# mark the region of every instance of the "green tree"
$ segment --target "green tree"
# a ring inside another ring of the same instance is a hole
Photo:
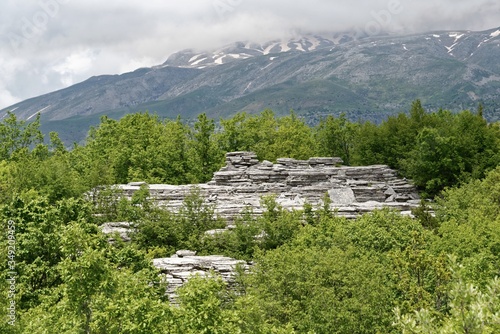
[[[246,113],[238,113],[230,119],[221,119],[220,123],[222,127],[222,131],[217,134],[217,140],[222,151],[226,152],[243,151],[247,151],[251,149],[252,143],[245,128],[246,122],[248,117]]]
[[[267,160],[275,160],[281,157],[288,157],[298,159],[307,159],[314,155],[317,151],[311,128],[291,110],[289,115],[282,117],[277,120],[277,127],[275,131],[274,141],[272,143],[267,149],[269,155]],[[263,152],[266,148],[261,148]]]
[[[419,333],[426,334],[453,334],[458,333],[471,334],[475,333],[480,334],[497,333],[500,329],[500,281],[498,277],[491,280],[488,285],[483,291],[478,287],[463,280],[458,273],[449,292],[449,300],[448,304],[450,311],[442,317],[436,316],[430,309],[422,309],[417,311],[413,314],[408,314],[402,315],[399,309],[395,310],[396,318],[395,325],[400,329],[403,334],[415,334]]]
[[[265,314],[265,319],[271,324],[278,327],[289,325],[299,333],[373,333],[386,330],[390,325],[391,296],[390,286],[385,283],[387,272],[384,266],[373,256],[358,253],[352,246],[342,249],[338,247],[323,248],[316,246],[310,247],[285,245],[277,249],[257,256],[254,272],[249,277],[250,281],[247,294],[256,297],[256,302]]]
[[[38,305],[41,299],[48,294],[61,283],[61,277],[55,266],[63,259],[58,232],[67,224],[73,221],[82,221],[90,216],[91,212],[90,206],[81,200],[65,199],[50,205],[48,198],[39,196],[33,191],[14,197],[10,203],[2,207],[0,213],[3,222],[13,221],[15,225],[16,247],[16,269],[18,277],[17,288],[18,305],[19,309],[26,309]],[[3,249],[7,249],[6,235],[2,233],[1,240]],[[2,272],[5,276],[7,272],[6,266],[8,261],[2,261]],[[93,225],[88,225],[87,233],[91,233]]]
[[[39,305],[26,311],[19,321],[25,332],[46,333],[163,333],[172,319],[170,307],[164,296],[165,286],[159,282],[158,273],[150,267],[150,263],[146,263],[137,251],[132,266],[142,262],[145,264],[133,269],[125,264],[131,260],[113,262],[118,260],[123,250],[115,249],[105,242],[103,236],[91,236],[80,223],[72,223],[59,230],[61,247],[64,257],[56,266],[61,278],[61,284],[44,297]],[[128,256],[132,253],[129,247]]]
[[[132,181],[146,181],[150,183],[160,183],[181,184],[188,183],[196,179],[191,165],[193,158],[189,156],[189,143],[190,129],[178,119],[174,121],[169,120],[162,122],[155,116],[145,113],[129,114],[119,121],[112,120],[105,117],[101,119],[101,125],[97,128],[91,129],[86,146],[75,153],[84,161],[78,164],[78,168],[93,185],[124,183]],[[111,172],[104,172],[101,178],[98,172],[107,169]]]
[[[464,278],[482,287],[500,271],[500,236],[498,232],[500,228],[500,211],[499,207],[500,183],[500,169],[492,170],[484,180],[475,180],[463,185],[459,188],[449,189],[443,192],[443,198],[438,198],[438,204],[435,208],[440,226],[437,233],[441,236],[434,245],[435,252],[441,252],[454,255],[464,267],[462,271]]]
[[[175,310],[176,321],[174,323],[174,333],[184,334],[213,333],[228,334],[239,333],[238,326],[239,319],[236,312],[231,309],[228,304],[227,288],[221,278],[212,274],[213,275],[205,278],[198,276],[193,277],[182,287],[177,290],[179,301],[179,308]]]
[[[197,178],[199,182],[207,182],[213,177],[213,173],[222,167],[223,158],[224,158],[222,153],[219,149],[215,139],[215,125],[213,120],[207,118],[206,114],[201,114],[197,117],[197,121],[194,125],[193,142],[195,160],[199,170]]]
[[[337,118],[330,116],[320,121],[315,134],[319,147],[319,155],[324,156],[341,157],[346,165],[350,165],[352,159],[353,151],[359,138],[359,124],[349,122],[344,113]]]
[[[29,122],[22,120],[18,121],[16,116],[13,112],[8,112],[6,117],[0,125],[0,160],[7,160],[11,159],[13,154],[21,150],[30,148],[43,143],[43,135],[40,130],[40,114],[38,114],[33,122]]]
[[[424,128],[420,133],[417,138],[416,148],[410,154],[409,158],[405,160],[404,167],[408,175],[411,176],[416,185],[425,190],[426,194],[433,196],[445,187],[450,186],[458,181],[462,167],[463,162],[456,146],[456,141],[454,137],[443,137],[437,129],[428,128]]]

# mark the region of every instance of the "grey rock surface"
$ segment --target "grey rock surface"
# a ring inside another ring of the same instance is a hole
[[[419,204],[419,198],[416,188],[406,180],[398,177],[396,171],[385,165],[377,165],[357,167],[341,166],[342,160],[338,158],[312,158],[308,160],[298,160],[287,158],[279,158],[275,164],[268,161],[259,162],[254,152],[231,152],[226,154],[226,166],[215,173],[212,180],[205,184],[173,186],[175,185],[155,184],[148,185],[151,198],[172,211],[177,211],[182,205],[184,199],[196,186],[209,204],[214,205],[216,214],[230,222],[246,209],[250,208],[256,216],[264,211],[260,203],[262,196],[275,195],[278,203],[288,210],[301,209],[306,202],[316,207],[322,205],[325,196],[329,196],[331,209],[337,210],[338,215],[353,218],[361,214],[385,207],[392,208],[407,213]],[[118,185],[127,197],[131,197],[140,187],[134,184]]]
[[[109,223],[105,223],[100,226],[103,233],[110,236],[111,237],[107,240],[110,242],[114,242],[115,241],[114,236],[117,232],[119,236],[120,236],[122,240],[127,242],[131,240],[131,239],[129,235],[132,228],[132,223],[128,222],[107,222]]]
[[[227,257],[217,255],[205,256],[190,256],[164,258],[154,259],[152,264],[159,269],[167,283],[167,293],[171,301],[175,303],[176,299],[175,290],[181,286],[196,274],[204,277],[208,276],[212,272],[221,276],[224,281],[231,287],[235,285],[235,275],[237,266],[241,266],[245,271],[249,269],[249,265],[247,262]]]
[[[177,257],[181,258],[190,256],[194,256],[196,255],[196,251],[186,250],[178,250],[176,253]]]

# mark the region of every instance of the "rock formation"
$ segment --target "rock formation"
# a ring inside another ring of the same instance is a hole
[[[154,184],[148,185],[151,198],[167,208],[176,211],[181,207],[184,199],[197,186],[208,203],[214,205],[216,213],[229,222],[246,208],[251,208],[254,214],[262,213],[260,202],[261,197],[267,195],[275,195],[278,203],[287,209],[302,209],[306,202],[314,206],[321,205],[324,197],[327,193],[331,201],[331,210],[338,210],[338,215],[353,218],[361,214],[383,207],[393,208],[407,214],[419,204],[419,197],[414,186],[397,176],[397,172],[384,165],[377,165],[358,167],[341,166],[342,160],[338,158],[312,158],[308,160],[298,160],[286,158],[279,159],[274,164],[268,161],[259,162],[254,152],[232,152],[226,154],[226,166],[216,173],[211,181],[205,184],[179,186]],[[144,183],[137,182],[118,186],[129,198]]]
[[[161,258],[153,260],[153,266],[159,268],[167,282],[167,294],[172,302],[176,301],[175,290],[182,285],[193,275],[200,275],[204,277],[209,275],[211,271],[221,276],[230,288],[235,282],[235,271],[238,265],[244,270],[248,270],[248,265],[245,261],[237,260],[227,257],[214,255],[208,256],[195,256],[196,252],[186,251],[179,251],[170,258]]]
[[[127,242],[131,240],[129,233],[130,233],[132,228],[131,223],[127,222],[108,222],[110,223],[105,223],[100,226],[103,233],[111,236],[108,240],[108,241],[112,243],[115,241],[114,236],[117,232],[118,234],[122,240]]]
[[[215,207],[216,214],[227,219],[230,227],[232,220],[245,209],[250,208],[254,214],[259,215],[263,210],[260,201],[262,196],[275,194],[277,202],[286,209],[302,209],[305,202],[316,206],[323,205],[323,198],[329,196],[331,210],[337,210],[337,215],[354,218],[361,214],[385,207],[396,209],[410,215],[411,209],[419,205],[420,201],[415,187],[405,180],[398,177],[396,171],[384,165],[357,167],[341,166],[342,162],[341,158],[312,158],[308,160],[298,160],[286,158],[278,159],[276,164],[268,161],[259,162],[254,152],[231,152],[226,155],[226,166],[216,173],[211,181],[205,184],[179,186],[159,184],[148,185],[151,198],[161,205],[176,212],[181,207],[185,198],[196,186],[207,202]],[[160,269],[168,284],[168,294],[170,299],[175,302],[175,289],[181,285],[193,274],[205,275],[212,270],[221,275],[230,286],[234,281],[234,271],[237,265],[242,265],[246,270],[249,265],[245,262],[221,256],[196,256],[192,251],[179,251],[170,258],[153,259],[153,265]],[[102,225],[103,233],[111,233],[117,232],[123,240],[129,240],[128,233],[129,223],[109,223]],[[136,182],[119,186],[125,196],[130,197],[146,183]],[[225,230],[214,230],[205,233],[212,236]]]

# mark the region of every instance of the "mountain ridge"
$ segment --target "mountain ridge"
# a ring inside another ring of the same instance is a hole
[[[500,28],[494,28],[482,32],[464,31],[439,31],[401,36],[393,35],[355,37],[351,34],[333,34],[329,37],[307,35],[283,42],[273,41],[261,44],[246,42],[238,42],[206,52],[186,50],[171,55],[163,64],[119,75],[98,76],[58,91],[23,101],[0,111],[0,117],[4,117],[7,110],[13,111],[19,118],[29,120],[41,112],[44,131],[59,131],[65,141],[81,141],[85,136],[86,126],[98,124],[100,116],[105,114],[118,118],[129,112],[150,110],[164,117],[192,118],[203,111],[212,117],[227,117],[239,111],[256,112],[270,108],[281,114],[293,109],[313,122],[325,114],[347,113],[350,118],[367,119],[377,121],[389,114],[404,110],[415,99],[421,99],[425,107],[430,109],[447,108],[453,110],[473,108],[480,102],[485,104],[488,118],[496,121],[500,106],[497,97],[500,91]]]

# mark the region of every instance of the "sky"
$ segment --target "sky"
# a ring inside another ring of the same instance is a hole
[[[440,30],[484,30],[500,26],[500,2],[496,0],[295,0],[191,0],[187,1],[157,0],[0,0],[0,109],[25,99],[57,90],[82,81],[94,75],[118,74],[163,63],[172,53],[186,49],[211,50],[238,41],[264,42],[277,39],[285,39],[307,33],[331,33],[355,30],[373,35],[381,31],[396,33],[413,33]]]

